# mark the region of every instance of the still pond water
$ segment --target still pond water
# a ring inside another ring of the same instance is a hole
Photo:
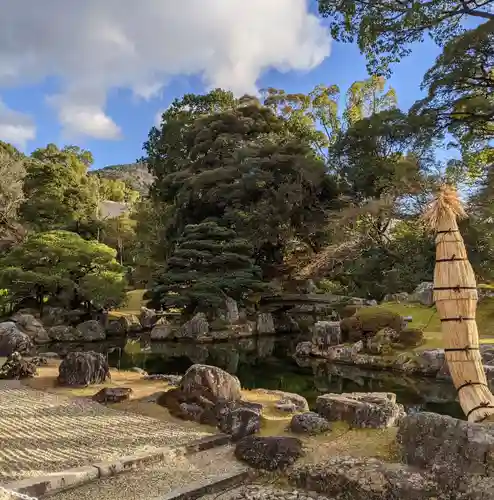
[[[183,374],[194,363],[215,365],[237,376],[243,387],[249,389],[260,388],[281,390],[304,395],[312,408],[318,395],[330,392],[334,393],[371,391],[396,393],[399,401],[409,412],[428,411],[464,418],[461,409],[456,401],[456,392],[451,382],[438,382],[432,379],[403,376],[395,373],[367,370],[349,366],[330,364],[321,360],[296,361],[291,357],[297,343],[303,340],[300,336],[243,338],[233,342],[197,345],[192,343],[162,342],[150,342],[143,339],[132,345],[123,343],[60,344],[47,346],[47,350],[58,352],[62,354],[76,350],[94,350],[106,354],[111,366],[122,369],[139,367],[151,374]]]

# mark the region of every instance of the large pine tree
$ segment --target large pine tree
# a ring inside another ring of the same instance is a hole
[[[167,263],[167,267],[156,277],[155,286],[151,292],[151,305],[156,306],[183,308],[185,313],[206,312],[211,318],[223,305],[227,296],[241,302],[250,293],[264,289],[260,268],[254,265],[252,258],[252,246],[245,240],[238,238],[235,231],[221,226],[214,222],[204,222],[199,224],[186,226],[184,233]]]

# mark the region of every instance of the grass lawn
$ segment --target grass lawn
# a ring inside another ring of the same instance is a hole
[[[403,316],[411,316],[413,319],[409,326],[416,328],[423,329],[427,342],[416,350],[438,348],[443,347],[440,319],[435,308],[428,307],[417,304],[386,303],[376,307],[391,310]],[[477,323],[481,342],[485,344],[490,343],[494,343],[494,298],[486,298],[477,306]]]
[[[146,306],[147,302],[143,297],[146,290],[144,289],[138,289],[127,292],[127,300],[126,304],[122,307],[118,309],[114,310],[109,313],[110,318],[116,318],[127,315],[134,315],[139,316],[141,309],[141,307]]]

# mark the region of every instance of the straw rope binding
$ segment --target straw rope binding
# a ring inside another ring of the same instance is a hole
[[[479,348],[479,339],[476,318],[476,312],[478,297],[475,276],[467,255],[465,246],[456,220],[467,216],[462,206],[455,188],[446,185],[441,187],[435,199],[424,214],[424,218],[436,235],[436,259],[434,275],[434,299],[441,322],[446,360],[455,386],[458,392],[460,404],[469,421],[480,422],[488,419],[494,421],[494,398],[488,386]]]

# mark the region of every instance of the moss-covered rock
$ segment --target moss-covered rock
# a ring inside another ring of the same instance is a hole
[[[399,334],[398,342],[406,347],[418,347],[424,343],[424,333],[422,330],[415,328],[407,328],[402,330]]]

